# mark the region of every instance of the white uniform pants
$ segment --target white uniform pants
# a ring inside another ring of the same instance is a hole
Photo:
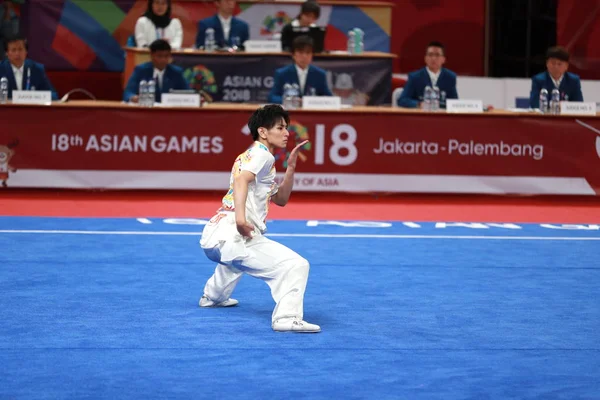
[[[225,244],[221,241],[216,247],[213,240],[206,240],[209,236],[216,237],[222,236],[218,234],[214,235],[215,231],[219,230],[231,232],[231,220],[227,218],[219,221],[215,224],[209,224],[205,227],[201,244],[207,255],[211,260],[219,262],[214,273],[207,282],[203,293],[213,301],[218,302],[224,301],[231,297],[233,290],[244,273],[265,281],[269,286],[276,305],[272,315],[272,322],[282,318],[295,317],[303,320],[303,300],[309,272],[309,265],[308,261],[287,247],[269,239],[258,233],[250,240],[244,242],[246,254],[231,261],[223,261],[220,251]],[[235,234],[229,236],[230,240],[234,240]]]

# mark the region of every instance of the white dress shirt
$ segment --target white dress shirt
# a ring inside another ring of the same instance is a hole
[[[441,68],[437,73],[432,72],[429,68],[426,68],[428,74],[431,80],[432,86],[435,87],[437,86],[437,82],[441,72]]]
[[[17,90],[23,90],[22,83],[23,81],[24,65],[19,68],[18,68],[11,64],[17,87]]]
[[[291,26],[294,27],[300,27],[300,23],[298,19],[294,19],[293,21],[292,19]],[[316,23],[311,23],[309,27],[315,27],[317,26]]]
[[[551,76],[550,76],[555,86],[555,88],[557,88],[558,89],[563,79],[564,75],[560,75],[562,76],[557,80],[556,80]]]
[[[136,44],[138,48],[150,46],[149,45],[157,39],[164,39],[168,41],[173,49],[180,49],[183,41],[183,31],[181,21],[176,18],[172,18],[169,25],[165,28],[157,28],[149,18],[142,16],[137,20],[135,28],[135,34]]]
[[[164,69],[161,71],[156,68],[154,68],[154,70],[153,75],[156,82],[157,88],[159,90],[163,89],[162,88],[164,74],[166,69]]]
[[[232,18],[230,17],[226,19],[219,14],[218,13],[218,17],[220,21],[223,31],[225,41],[229,41],[229,37],[231,29],[231,22]]]
[[[302,93],[304,93],[308,70],[308,66],[307,68],[303,70],[297,65],[295,65],[300,85],[301,94]]]

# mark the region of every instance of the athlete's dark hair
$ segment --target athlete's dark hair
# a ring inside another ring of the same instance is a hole
[[[262,127],[267,129],[271,129],[277,124],[284,120],[286,124],[289,124],[289,114],[281,105],[275,104],[269,104],[257,109],[249,118],[248,125],[254,141],[258,140],[259,136],[258,129]]]

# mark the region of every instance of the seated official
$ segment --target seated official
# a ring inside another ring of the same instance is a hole
[[[43,65],[27,58],[27,43],[25,38],[19,35],[5,39],[5,50],[7,58],[0,63],[0,78],[5,77],[8,79],[8,98],[12,100],[12,90],[26,90],[51,91],[52,100],[58,100],[58,94],[50,82],[47,76]]]
[[[313,40],[307,36],[299,36],[292,42],[292,56],[294,63],[288,66],[276,70],[274,79],[274,83],[269,95],[269,102],[282,104],[283,89],[285,84],[298,84],[300,89],[300,95],[319,96],[332,96],[332,92],[328,86],[327,80],[326,71],[318,67],[311,65],[313,54]]]
[[[308,0],[302,4],[300,12],[296,19],[293,20],[282,28],[281,35],[282,51],[291,51],[293,38],[293,32],[294,28],[305,27],[305,28],[316,27],[315,23],[318,19],[320,15],[320,7],[315,0]]]
[[[158,39],[163,39],[170,43],[171,49],[180,49],[183,41],[183,28],[180,20],[176,18],[171,18],[171,0],[148,0],[148,8],[144,15],[137,20],[135,27],[135,36],[136,46],[140,48],[147,47],[153,42]]]
[[[216,46],[220,48],[234,47],[243,48],[243,43],[249,39],[249,27],[247,23],[240,19],[233,16],[236,5],[236,0],[215,0],[218,11],[216,15],[199,21],[198,26],[198,30],[195,44],[197,49],[205,46],[205,33],[208,28],[212,28],[214,32]]]
[[[551,101],[551,94],[553,89],[558,88],[560,92],[560,101],[583,101],[580,78],[578,75],[567,72],[569,65],[569,54],[566,49],[559,47],[551,47],[546,54],[546,64],[547,70],[532,77],[532,83],[530,95],[530,108],[539,108],[539,96],[541,89],[545,88],[548,92],[548,101]]]
[[[168,93],[172,90],[190,90],[188,82],[184,78],[182,69],[176,66],[170,64],[171,56],[171,48],[168,42],[161,39],[153,42],[150,46],[151,61],[137,66],[134,70],[126,86],[123,97],[124,101],[137,103],[139,100],[139,82],[143,80],[147,81],[154,80],[156,84],[155,99],[156,102],[161,102],[162,94]]]
[[[445,50],[443,44],[439,42],[432,42],[426,47],[425,61],[426,67],[416,71],[409,73],[407,81],[397,103],[399,107],[414,108],[421,108],[423,100],[425,88],[428,86],[438,88],[440,92],[440,107],[445,108],[446,104],[445,99],[458,99],[458,95],[456,87],[456,74],[452,71],[442,67],[445,62]]]
[[[19,27],[19,17],[16,11],[14,1],[12,0],[0,0],[0,44],[4,43],[6,38],[14,36],[18,34],[20,30]],[[4,51],[0,51],[0,61],[4,60],[5,53]]]

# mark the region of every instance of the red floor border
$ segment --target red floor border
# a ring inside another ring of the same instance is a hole
[[[438,221],[471,222],[564,223],[600,223],[600,199],[595,197],[539,196],[430,195],[418,194],[388,195],[314,193],[295,192],[288,206],[282,208],[272,205],[269,217],[273,219],[367,220]],[[7,216],[97,217],[155,217],[208,218],[219,208],[220,199],[223,193],[186,191],[124,191],[48,190],[0,189],[0,215]]]

